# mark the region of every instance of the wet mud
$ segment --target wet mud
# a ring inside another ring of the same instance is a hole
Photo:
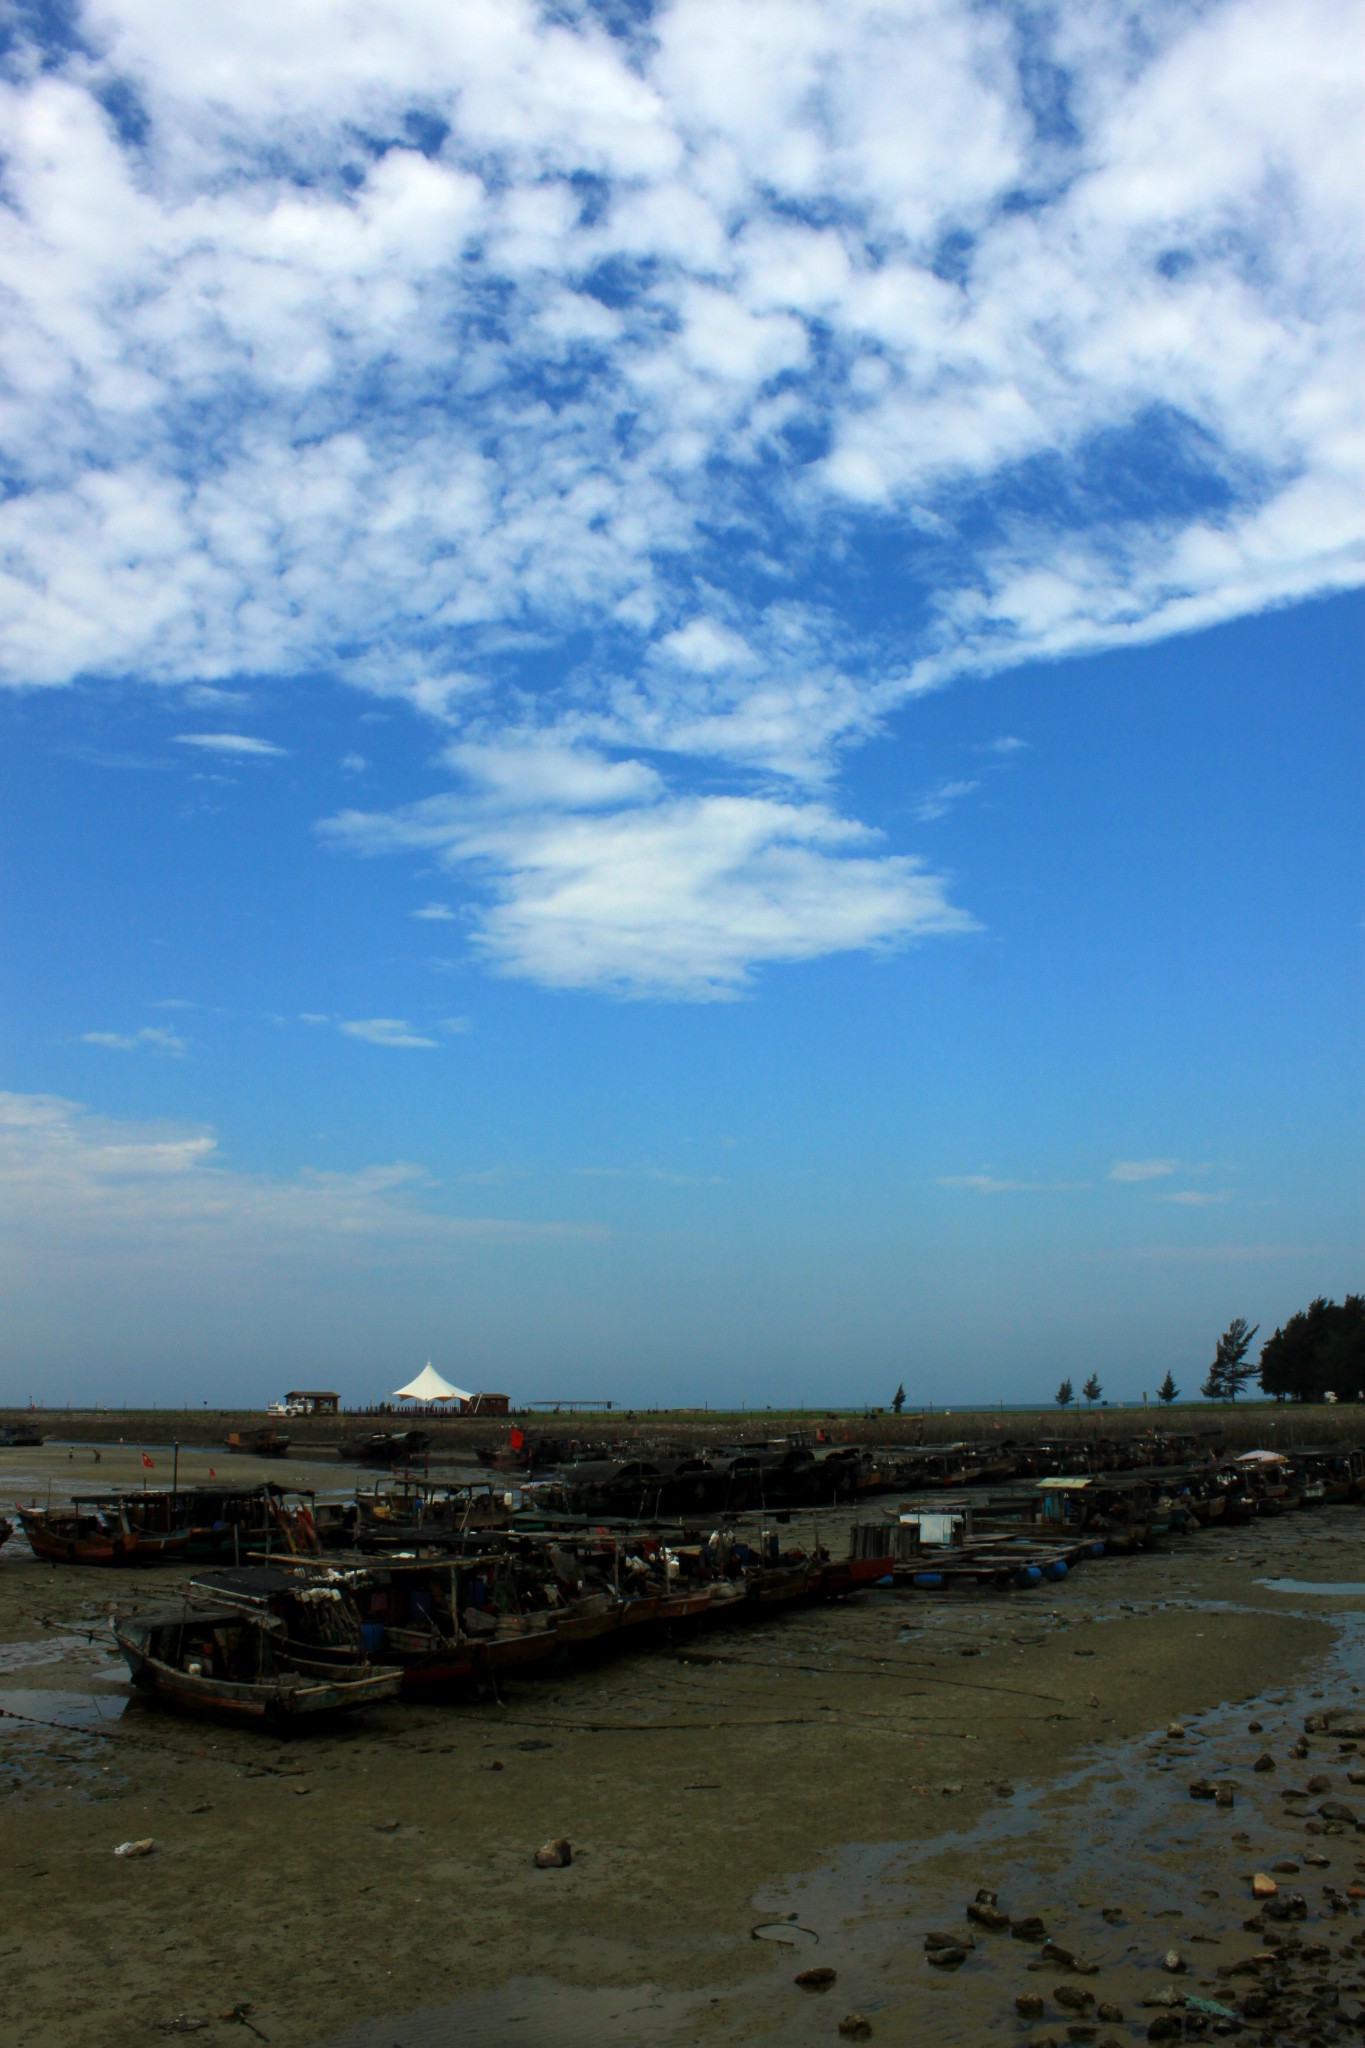
[[[192,2034],[208,2048],[241,2048],[255,2030],[282,2048],[434,2048],[451,2044],[837,2044],[839,2021],[861,2012],[876,2043],[1142,2041],[1174,2007],[1142,2003],[1172,1991],[1227,2004],[1253,1980],[1218,1972],[1266,1946],[1273,1921],[1249,1934],[1251,1874],[1293,1860],[1306,1909],[1288,1935],[1346,1957],[1360,1928],[1355,1833],[1281,1794],[1322,1773],[1349,1804],[1355,1752],[1317,1736],[1308,1762],[1292,1756],[1305,1712],[1356,1697],[1365,1598],[1302,1588],[1359,1584],[1362,1511],[1327,1508],[1085,1567],[1059,1585],[992,1597],[871,1595],[527,1684],[479,1705],[388,1705],[350,1727],[289,1743],[168,1716],[131,1696],[101,1635],[110,1604],[161,1604],[177,1583],[174,1571],[93,1573],[36,1564],[15,1540],[0,1555],[1,2010],[6,2048],[123,2048]],[[1040,1947],[964,1917],[982,1887],[1015,1919],[1034,1915],[1083,1972],[1050,1966]],[[1336,2029],[1360,2004],[1345,1963],[1308,1960],[1338,1996],[1311,2024]],[[929,1933],[973,1940],[953,1969],[927,1961]],[[535,1869],[534,1848],[561,1834],[575,1845],[568,1868]],[[1232,1806],[1189,1797],[1198,1776],[1232,1784]],[[837,1973],[823,1992],[795,1984],[813,1964]],[[118,1844],[152,1838],[144,1858],[116,1858]],[[1040,2015],[1020,2017],[1017,1997],[1043,1999]],[[1251,1770],[1263,1747],[1277,1769]]]

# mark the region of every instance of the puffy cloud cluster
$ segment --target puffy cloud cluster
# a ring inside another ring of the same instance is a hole
[[[519,831],[493,834],[478,806],[453,838],[493,879],[484,943],[504,964],[551,979],[697,988],[742,979],[744,961],[802,955],[924,928],[924,883],[892,854],[861,852],[814,798],[771,791],[816,780],[909,694],[961,670],[1152,636],[1359,580],[1362,540],[1357,77],[1344,61],[1361,28],[1352,0],[1182,0],[1054,12],[956,0],[672,0],[625,29],[589,4],[541,9],[530,0],[332,0],[187,11],[164,0],[86,0],[62,49],[10,44],[0,98],[6,150],[0,194],[0,432],[8,455],[0,521],[0,673],[22,686],[100,675],[192,686],[320,668],[400,698],[529,775],[528,725],[628,793],[579,813],[581,838],[649,863],[664,839],[694,866],[652,918],[584,886],[557,807],[522,786]],[[572,635],[588,656],[522,672],[517,652]],[[713,942],[669,942],[711,905]]]

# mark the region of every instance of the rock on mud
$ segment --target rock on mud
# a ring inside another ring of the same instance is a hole
[[[556,1838],[542,1845],[534,1854],[535,1867],[544,1869],[568,1866],[573,1861],[573,1852],[569,1838]]]
[[[1032,1915],[1013,1921],[1010,1930],[1013,1937],[1026,1943],[1037,1945],[1047,1941],[1047,1928],[1039,1916]]]

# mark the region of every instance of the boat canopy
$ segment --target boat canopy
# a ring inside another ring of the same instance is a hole
[[[472,1394],[453,1385],[437,1372],[428,1360],[423,1370],[411,1383],[393,1393],[392,1399],[408,1399],[425,1403],[454,1400],[466,1402],[474,1398]]]

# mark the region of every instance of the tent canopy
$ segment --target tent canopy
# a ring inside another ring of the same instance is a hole
[[[409,1399],[426,1403],[451,1400],[467,1401],[473,1398],[470,1393],[453,1385],[437,1372],[428,1361],[422,1372],[406,1386],[393,1392],[392,1399]]]

